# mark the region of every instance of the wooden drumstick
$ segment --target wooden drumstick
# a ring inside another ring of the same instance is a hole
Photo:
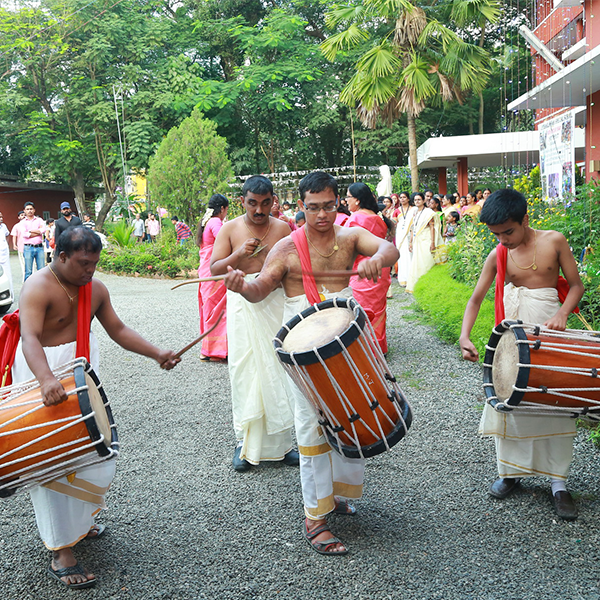
[[[222,310],[217,320],[210,329],[205,332],[196,339],[187,345],[177,353],[175,354],[174,358],[180,358],[183,354],[189,350],[198,343],[215,329],[225,314],[225,310]]]
[[[303,269],[302,274],[305,275],[311,275],[314,277],[325,278],[330,277],[328,278],[348,277],[358,275],[358,271],[343,270],[321,271],[304,271]]]
[[[189,284],[205,282],[214,281],[219,281],[225,279],[226,273],[221,275],[215,276],[202,278],[198,278],[182,282],[172,287],[171,290],[173,290],[185,285]]]

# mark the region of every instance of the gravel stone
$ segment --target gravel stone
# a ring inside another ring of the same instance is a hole
[[[189,351],[175,370],[164,373],[153,361],[121,350],[96,323],[93,327],[101,344],[101,377],[114,412],[122,448],[116,477],[106,499],[110,509],[98,517],[108,527],[102,538],[77,544],[76,557],[99,578],[96,588],[77,592],[81,599],[256,599],[449,600],[600,599],[600,585],[596,570],[600,553],[598,452],[580,431],[569,484],[581,512],[577,522],[561,522],[552,511],[549,481],[539,478],[524,481],[514,495],[501,502],[490,497],[486,490],[496,474],[493,442],[476,437],[483,399],[481,366],[462,361],[457,348],[441,342],[415,314],[413,298],[394,284],[388,312],[389,362],[414,410],[414,422],[408,436],[387,453],[368,460],[364,494],[355,517],[331,516],[332,529],[351,549],[347,557],[320,557],[302,539],[302,502],[298,468],[266,463],[245,473],[235,473],[231,465],[234,444],[227,365],[199,362],[200,348]],[[99,275],[109,289],[120,318],[156,344],[178,350],[198,335],[197,287],[190,285],[171,292],[172,281]],[[4,599],[64,599],[65,590],[45,574],[51,556],[39,540],[28,495],[24,493],[0,501],[0,587]],[[12,264],[15,280],[20,272],[16,259]]]

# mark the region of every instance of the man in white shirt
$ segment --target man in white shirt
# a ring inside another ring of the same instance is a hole
[[[6,225],[3,220],[3,216],[0,212],[0,266],[7,274],[10,285],[11,296],[14,297],[11,271],[10,266],[10,253],[8,239],[10,233]]]
[[[133,222],[134,231],[133,229],[133,234],[137,242],[142,242],[144,237],[145,231],[145,226],[144,222],[141,218],[139,212]]]

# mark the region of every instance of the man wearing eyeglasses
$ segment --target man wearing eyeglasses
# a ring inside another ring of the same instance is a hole
[[[237,292],[250,302],[259,302],[282,284],[286,300],[283,324],[315,302],[333,297],[351,297],[352,293],[349,284],[350,275],[343,277],[328,277],[327,271],[351,271],[357,255],[372,257],[359,263],[358,269],[359,277],[377,281],[384,267],[390,267],[397,261],[399,255],[395,246],[360,227],[346,228],[335,225],[338,199],[338,188],[336,179],[324,172],[316,171],[303,178],[299,185],[301,201],[300,206],[306,217],[305,226],[277,243],[270,252],[258,277],[252,281],[245,280],[243,271],[229,267],[225,283],[229,290]],[[335,555],[348,554],[345,545],[332,535],[325,517],[332,512],[352,515],[356,509],[346,501],[361,498],[364,473],[364,460],[347,458],[331,450],[318,422],[317,415],[307,399],[294,387],[296,433],[301,457],[300,466],[305,514],[304,535],[314,550],[320,554]]]
[[[272,348],[272,339],[280,328],[283,315],[283,290],[274,289],[259,302],[254,305],[232,291],[227,294],[228,365],[231,384],[234,428],[237,440],[232,463],[236,471],[243,472],[262,461],[282,461],[289,466],[298,466],[299,460],[298,453],[292,449],[291,430],[293,426],[291,399],[285,392],[288,380]],[[223,225],[216,238],[211,261],[211,274],[216,275],[225,274],[229,268],[242,269],[248,279],[254,279],[261,269],[269,250],[280,240],[291,233],[288,224],[270,215],[274,197],[272,183],[264,176],[252,176],[244,183],[241,199],[245,214]]]

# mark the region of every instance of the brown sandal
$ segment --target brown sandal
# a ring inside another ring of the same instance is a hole
[[[341,544],[342,542],[337,538],[332,535],[331,538],[324,541],[317,541],[313,539],[321,533],[327,531],[331,533],[327,523],[322,524],[313,530],[309,530],[307,526],[307,519],[304,520],[304,536],[314,551],[322,555],[340,555],[340,556],[348,554],[348,550],[333,551],[327,550],[336,544]]]

